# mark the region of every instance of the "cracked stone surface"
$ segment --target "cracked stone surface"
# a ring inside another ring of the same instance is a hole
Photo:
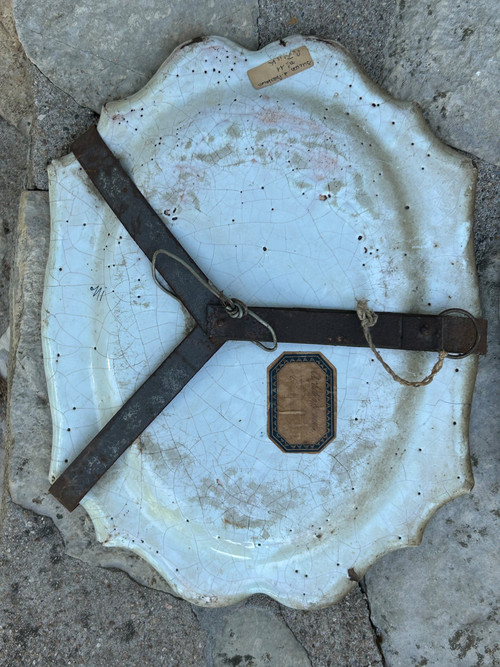
[[[259,667],[310,667],[311,663],[304,648],[299,644],[288,627],[271,612],[266,610],[252,607],[244,607],[227,616],[217,637],[212,648],[212,659],[214,667],[220,667],[238,664]]]
[[[500,169],[482,161],[477,161],[478,177],[476,188],[476,203],[474,215],[474,235],[476,262],[480,272],[489,261],[489,256],[495,242],[498,238],[500,214]]]
[[[396,5],[396,0],[381,0],[374,5],[363,0],[338,0],[334,2],[323,0],[307,3],[296,0],[283,1],[269,0],[260,0],[259,33],[259,47],[292,34],[312,35],[337,41],[346,47],[367,73],[377,83],[381,76],[384,60],[384,47],[389,34],[389,29]]]
[[[71,142],[82,134],[93,124],[97,123],[97,114],[90,110],[77,104],[72,97],[68,95],[58,88],[37,69],[33,67],[33,88],[34,110],[31,134],[30,169],[30,178],[33,189],[48,190],[47,166],[52,160],[68,153]]]
[[[115,0],[105,3],[95,0],[91,0],[82,6],[72,0],[53,0],[42,4],[34,0],[14,0],[14,9],[17,31],[28,56],[51,81],[82,105],[99,112],[106,101],[125,97],[141,88],[175,47],[187,40],[204,35],[215,34],[228,37],[250,48],[257,47],[257,0],[242,3],[188,0],[152,0],[147,6]]]
[[[123,572],[106,570],[82,563],[65,555],[62,539],[51,520],[27,511],[9,502],[6,508],[0,546],[0,596],[3,602],[0,617],[0,664],[5,665],[91,665],[97,667],[110,665],[133,666],[139,664],[197,667],[204,664],[203,658],[206,636],[188,603],[160,592],[147,589],[128,578]]]
[[[31,66],[18,39],[10,1],[2,0],[0,4],[0,79],[1,83],[0,106],[0,115],[10,124],[27,134],[32,113],[32,91]]]
[[[254,595],[242,604],[220,609],[194,608],[199,622],[209,635],[206,649],[207,667],[235,664],[250,667],[269,665],[282,666],[289,656],[295,658],[291,665],[310,665],[314,667],[323,667],[341,665],[345,667],[360,667],[382,665],[382,659],[374,639],[374,633],[367,617],[367,604],[365,596],[358,587],[337,604],[329,608],[312,612],[303,612],[284,607],[265,595]],[[290,649],[285,652],[277,646],[277,640]],[[246,627],[247,637],[241,636]],[[250,651],[246,654],[244,646]]]
[[[374,640],[374,629],[362,620],[365,618],[367,602],[366,598],[359,587],[343,600],[343,605],[334,605],[323,610],[306,612],[283,607],[282,614],[288,626],[309,655],[313,655],[318,665],[341,665],[345,667],[364,667],[368,665],[383,665],[381,655]],[[351,632],[352,627],[359,628],[354,638]]]
[[[3,335],[8,326],[8,308],[9,278],[12,259],[12,245],[11,241],[17,221],[20,194],[26,186],[26,166],[28,154],[28,140],[24,133],[0,115],[0,272],[0,336]]]
[[[426,0],[407,2],[399,0],[397,16],[387,45],[384,72],[381,84],[395,96],[407,100],[417,101],[422,107],[430,124],[441,139],[455,147],[474,154],[491,163],[500,164],[500,141],[498,129],[500,125],[500,109],[498,103],[488,104],[486,100],[497,100],[499,92],[499,77],[498,5],[484,1],[462,0],[459,4],[448,0],[438,0],[431,3]]]

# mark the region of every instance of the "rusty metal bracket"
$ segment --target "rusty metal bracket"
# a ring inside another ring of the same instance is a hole
[[[487,322],[483,319],[478,319],[460,309],[450,309],[438,315],[397,313],[384,312],[378,313],[378,321],[372,332],[373,341],[377,348],[423,351],[436,351],[445,350],[457,359],[471,353],[486,354]],[[251,308],[274,329],[279,342],[360,347],[368,347],[356,311],[297,308],[273,308],[256,306]],[[269,332],[253,318],[231,319],[220,305],[209,305],[207,309],[207,335],[228,340],[270,340]],[[467,316],[452,316],[452,312]]]
[[[269,331],[253,317],[231,318],[223,306],[213,302],[213,297],[181,263],[170,261],[165,254],[157,257],[156,268],[196,321],[197,325],[112,418],[53,484],[49,490],[70,512],[122,454],[227,340],[270,341]],[[155,212],[98,133],[97,128],[93,127],[72,145],[73,153],[101,195],[151,262],[156,250],[161,248],[179,257],[197,273],[204,277],[203,273]],[[437,316],[394,313],[378,313],[379,319],[373,331],[374,342],[378,347],[409,350],[433,350],[444,349],[458,357],[473,353],[486,354],[486,322],[466,313],[467,317],[454,317],[447,311]],[[278,341],[323,345],[367,346],[355,311],[320,310],[297,308],[251,308],[275,330]]]
[[[156,213],[99,134],[94,126],[72,144],[71,149],[97,190],[150,261],[157,249],[163,249],[177,256],[187,264],[197,273],[206,279],[205,275]],[[198,281],[177,262],[173,262],[164,255],[160,255],[156,260],[156,269],[181,301],[201,328],[206,330],[206,306],[214,301],[213,296],[202,287]]]
[[[200,327],[196,327],[160,365],[57,479],[48,491],[61,502],[69,511],[73,511],[85,495],[124,452],[215,353],[223,343],[209,340]]]

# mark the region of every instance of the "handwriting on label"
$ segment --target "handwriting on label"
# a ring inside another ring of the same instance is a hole
[[[286,365],[278,375],[277,408],[277,422],[279,433],[292,445],[314,443],[324,435],[326,428],[326,375],[314,362],[298,363],[291,363]]]
[[[249,78],[254,88],[259,89],[272,85],[289,77],[299,73],[309,68],[313,67],[314,63],[307,47],[303,46],[296,49],[292,49],[289,54],[284,54],[272,59],[263,64],[248,71]]]

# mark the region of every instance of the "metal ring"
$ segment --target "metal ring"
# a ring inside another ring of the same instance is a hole
[[[463,353],[448,353],[448,358],[461,359],[474,354],[481,340],[481,335],[478,324],[476,319],[470,312],[460,308],[451,308],[440,312],[438,316],[441,316],[452,313],[458,313],[463,315],[470,319],[473,323],[475,330],[476,334],[475,339],[470,349]]]

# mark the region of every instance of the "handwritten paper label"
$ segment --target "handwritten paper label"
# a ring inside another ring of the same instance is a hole
[[[268,434],[271,440],[286,452],[315,453],[321,451],[335,436],[336,373],[334,368],[321,353],[305,353],[293,352],[282,354],[268,369]]]
[[[299,73],[309,68],[313,67],[314,63],[307,47],[303,46],[296,49],[291,50],[289,54],[283,54],[263,64],[248,71],[249,78],[254,88],[259,89],[272,85],[289,77]]]

